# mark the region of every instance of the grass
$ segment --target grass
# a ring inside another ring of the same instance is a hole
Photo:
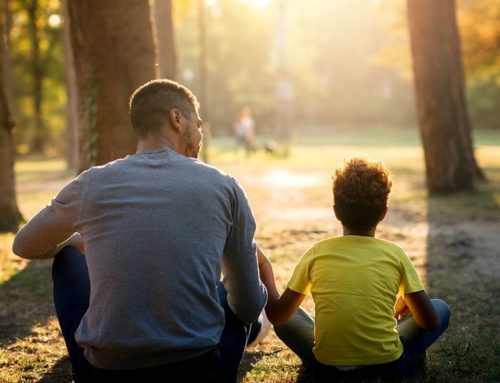
[[[257,239],[273,260],[278,286],[284,287],[299,257],[312,243],[329,235],[339,235],[340,228],[331,214],[330,177],[333,167],[344,158],[360,152],[382,159],[392,168],[395,180],[389,215],[378,229],[378,236],[395,242],[405,249],[414,262],[431,296],[444,298],[453,309],[449,330],[428,352],[427,370],[407,380],[413,382],[500,382],[500,336],[497,330],[500,317],[498,298],[500,291],[500,269],[498,265],[500,254],[500,222],[500,134],[487,133],[484,138],[476,137],[476,142],[488,142],[478,146],[477,156],[481,166],[486,170],[490,183],[479,186],[475,193],[428,197],[424,187],[422,151],[419,146],[401,136],[392,140],[378,133],[363,139],[356,146],[356,139],[347,135],[340,140],[330,138],[301,140],[291,147],[288,157],[276,157],[260,153],[250,158],[231,149],[232,142],[222,139],[213,139],[209,154],[212,162],[238,179],[248,193],[258,224]],[[64,344],[54,314],[51,299],[50,261],[28,262],[11,255],[12,234],[0,235],[0,359],[0,382],[71,382],[71,374]],[[47,203],[71,176],[61,159],[26,158],[17,162],[18,198],[23,215],[28,219]],[[264,382],[307,382],[297,358],[272,333],[264,342],[246,354],[241,366],[240,381],[245,383]],[[303,306],[313,312],[313,303],[309,296]]]

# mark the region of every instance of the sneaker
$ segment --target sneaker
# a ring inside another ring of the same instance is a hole
[[[262,342],[263,339],[268,335],[272,328],[272,325],[270,321],[269,321],[265,312],[265,310],[264,309],[259,317],[258,322],[260,323],[260,327],[259,331],[255,337],[251,342],[247,344],[247,348],[251,348]]]

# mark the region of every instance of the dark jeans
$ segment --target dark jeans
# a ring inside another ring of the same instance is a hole
[[[251,341],[256,337],[261,325],[259,321],[251,325],[246,325],[238,319],[228,306],[227,299],[227,293],[222,283],[217,286],[220,302],[225,311],[225,326],[218,345],[205,354],[189,360],[143,369],[116,371],[98,369],[91,365],[84,356],[82,347],[77,344],[74,338],[74,334],[89,305],[90,289],[90,283],[85,256],[73,247],[66,247],[55,256],[52,272],[54,284],[54,302],[57,315],[70,358],[73,371],[73,376],[76,383],[89,382],[167,382],[171,381],[196,382],[210,382],[225,383],[236,382],[238,367],[246,347],[247,342]]]

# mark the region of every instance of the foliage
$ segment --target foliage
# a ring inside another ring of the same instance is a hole
[[[498,2],[487,0],[459,0],[458,17],[462,41],[462,50],[467,71],[472,80],[483,77],[489,78],[495,76],[497,77],[497,86],[500,86],[500,50],[500,7]]]
[[[37,2],[38,4],[35,23],[39,33],[42,77],[42,121],[46,128],[48,147],[57,147],[58,152],[62,150],[64,142],[66,93],[64,79],[64,60],[61,25],[57,25],[57,16],[61,15],[60,0],[31,0],[27,1],[9,0],[12,22],[8,36],[11,48],[10,53],[12,57],[15,101],[14,105],[17,124],[17,142],[23,152],[27,150],[34,134],[35,124],[33,101],[33,89],[34,73],[32,50],[32,38],[29,31],[29,21],[28,7]]]
[[[415,120],[413,89],[404,2],[393,0],[366,2],[362,1],[285,0],[285,24],[286,38],[284,62],[294,88],[293,114],[294,125],[290,129],[322,123],[328,129],[344,123],[370,123],[413,124]],[[207,82],[206,101],[201,110],[203,118],[209,121],[215,134],[231,134],[235,116],[242,106],[248,105],[254,110],[258,134],[270,134],[275,126],[277,67],[276,36],[278,13],[278,1],[208,0],[172,0],[180,81],[191,87],[200,98],[203,93],[200,84],[200,63],[199,4],[206,4]],[[493,0],[458,0],[457,6],[468,85],[468,100],[474,127],[498,128],[500,117],[499,53],[500,11]],[[65,145],[65,119],[66,99],[62,34],[61,26],[50,27],[49,16],[61,15],[60,2],[56,0],[38,0],[39,6],[36,23],[40,34],[44,78],[43,83],[42,118],[47,130],[47,145],[62,153]],[[16,138],[19,151],[28,151],[35,127],[33,107],[33,66],[29,32],[27,6],[35,0],[9,0],[11,19],[9,31],[15,93],[15,106],[17,125]]]
[[[485,0],[459,0],[456,4],[458,26],[461,39],[462,56],[467,83],[467,100],[473,126],[477,128],[500,129],[500,111],[498,107],[500,98],[500,34],[500,9],[497,1]],[[379,10],[386,15],[384,26],[389,35],[385,47],[377,53],[377,62],[384,66],[397,69],[404,77],[412,78],[411,62],[411,55],[408,37],[408,28],[406,20],[406,8],[404,3],[396,0],[387,0],[378,5]]]
[[[412,84],[393,69],[374,65],[373,57],[383,46],[387,33],[378,25],[386,17],[374,7],[359,0],[348,3],[298,0],[285,2],[285,66],[294,88],[293,108],[296,123],[303,121],[310,123],[321,121],[332,123],[346,122],[407,122],[413,120]],[[258,133],[273,131],[276,105],[277,57],[276,49],[278,9],[277,2],[270,2],[265,8],[250,1],[220,0],[210,2],[206,19],[208,54],[207,62],[208,74],[207,104],[201,113],[215,126],[215,132],[231,133],[234,116],[242,105],[252,106],[256,115]],[[190,14],[178,22],[176,33],[181,77],[197,94],[201,93],[199,78],[200,71],[198,17],[197,8],[193,7]]]

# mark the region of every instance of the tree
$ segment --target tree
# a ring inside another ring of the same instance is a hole
[[[69,169],[76,169],[78,165],[78,133],[79,129],[78,122],[78,95],[76,85],[76,76],[71,43],[69,21],[68,4],[68,0],[63,0],[61,1],[64,18],[64,44],[65,68],[66,89],[67,95],[66,120],[66,129],[67,137],[66,141],[67,145],[66,152],[66,156],[67,164]]]
[[[159,77],[161,78],[176,79],[176,60],[174,42],[174,35],[172,15],[172,4],[171,0],[154,0],[154,5],[153,9],[155,22],[155,31],[157,46],[157,53],[159,69]]]
[[[148,0],[115,1],[111,0],[68,1],[69,22],[78,93],[78,102],[80,134],[79,172],[93,165],[102,164],[134,152],[136,143],[130,128],[128,116],[128,103],[131,93],[140,85],[155,78],[155,52]]]
[[[12,130],[14,126],[11,109],[11,104],[10,97],[11,93],[8,87],[10,83],[6,73],[8,73],[9,60],[7,48],[5,42],[5,38],[3,22],[3,4],[0,13],[0,232],[17,231],[19,224],[23,219],[17,205],[15,190],[14,159],[14,146],[12,136]]]
[[[471,129],[464,94],[464,77],[460,46],[460,40],[456,23],[454,0],[407,0],[408,15],[415,87],[417,103],[418,120],[425,156],[427,188],[431,192],[452,192],[473,189],[475,178],[484,179],[484,175],[478,166],[474,156]]]

